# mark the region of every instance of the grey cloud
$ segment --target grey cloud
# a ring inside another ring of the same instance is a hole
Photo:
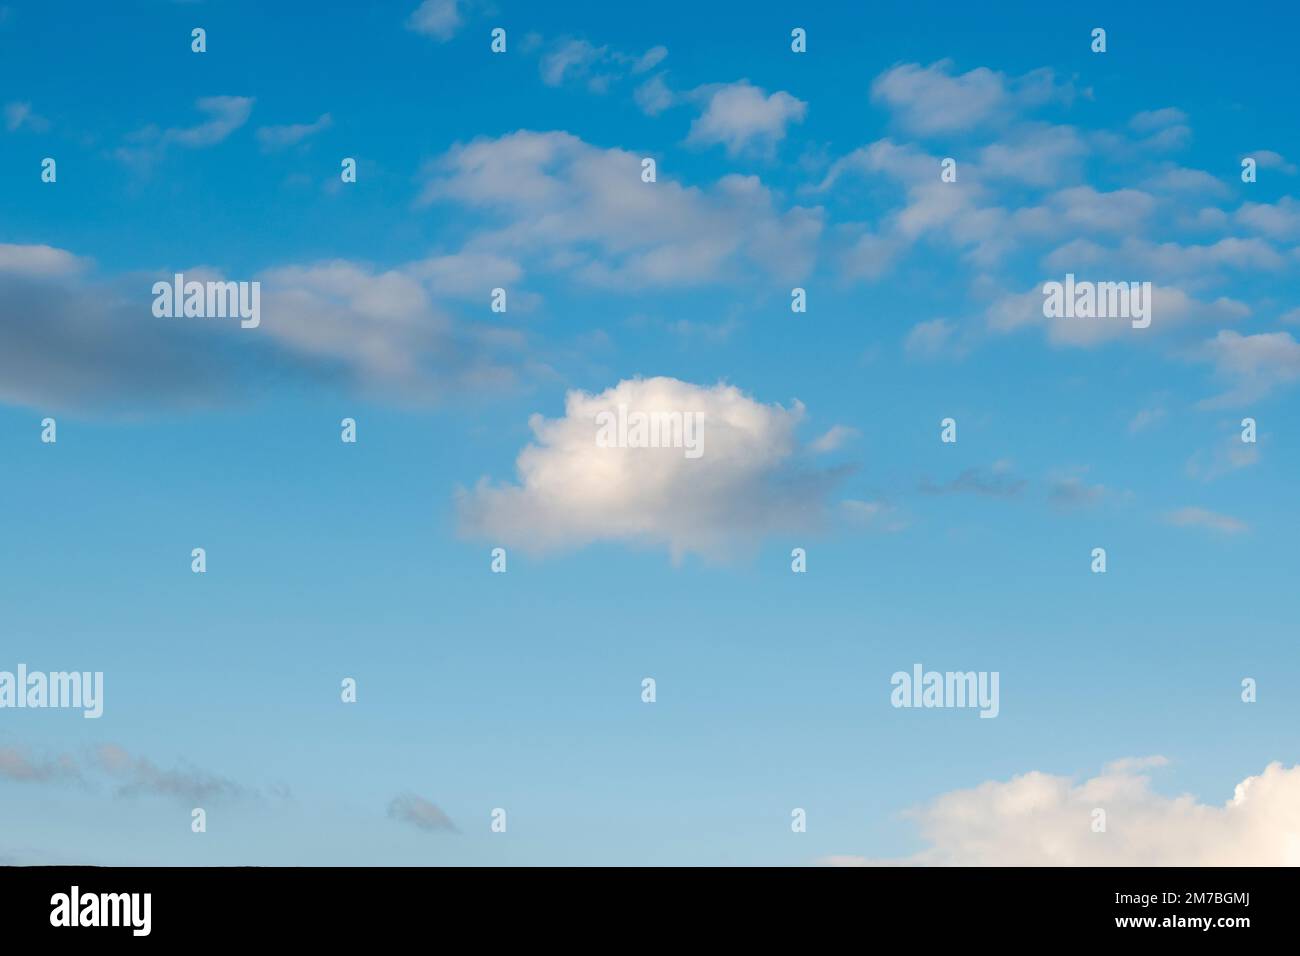
[[[201,805],[208,802],[234,800],[251,794],[244,787],[230,780],[193,767],[165,771],[146,758],[133,756],[119,746],[107,744],[96,749],[94,759],[98,769],[119,781],[118,794],[124,796],[151,795],[174,799],[190,805]]]
[[[415,794],[407,793],[394,798],[388,805],[387,814],[389,818],[413,825],[426,831],[438,831],[459,832],[449,817],[435,804]]]
[[[21,749],[14,747],[0,747],[0,779],[14,782],[37,783],[75,781],[81,779],[81,771],[72,757],[64,755],[51,759],[35,759]]]
[[[987,472],[978,468],[967,468],[951,481],[938,485],[926,480],[921,483],[918,490],[930,495],[975,494],[983,496],[999,498],[1016,498],[1021,496],[1027,486],[1027,482],[996,471]]]

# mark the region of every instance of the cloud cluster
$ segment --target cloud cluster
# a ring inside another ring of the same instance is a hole
[[[467,245],[468,250],[529,257],[542,268],[563,272],[583,282],[606,287],[635,288],[696,285],[726,281],[757,272],[772,274],[784,282],[809,273],[822,227],[821,209],[796,206],[780,212],[776,196],[754,176],[727,175],[707,189],[681,185],[661,170],[657,183],[642,182],[642,156],[621,149],[596,147],[568,133],[521,131],[493,139],[485,138],[458,145],[427,166],[421,203],[452,202],[483,212],[497,223],[478,232]]]
[[[897,65],[876,78],[871,87],[872,100],[888,108],[902,126],[920,135],[943,134],[971,129],[1053,101],[1068,101],[1074,95],[1070,85],[1058,83],[1050,70],[1042,69],[1014,78],[984,67],[975,68],[963,74],[955,74],[951,60],[942,60],[925,67],[915,63]]]
[[[876,283],[947,254],[970,270],[973,298],[984,298],[982,329],[978,314],[960,319],[928,319],[914,326],[902,346],[910,356],[959,358],[979,343],[1016,329],[1037,328],[1057,347],[1091,347],[1119,342],[1146,343],[1152,335],[1133,335],[1119,322],[1042,317],[1041,283],[1071,273],[1098,281],[1150,281],[1154,287],[1153,335],[1208,326],[1215,336],[1198,353],[1230,387],[1204,403],[1207,408],[1248,402],[1300,380],[1295,341],[1285,333],[1248,334],[1212,328],[1251,319],[1255,280],[1282,281],[1294,267],[1300,235],[1300,201],[1286,195],[1272,202],[1243,201],[1234,209],[1219,206],[1236,194],[1230,177],[1180,165],[1168,155],[1182,148],[1192,135],[1186,113],[1171,106],[1138,111],[1120,128],[1085,130],[1034,115],[1068,108],[1080,93],[1046,69],[1014,77],[982,67],[960,73],[949,60],[927,65],[905,62],[879,75],[871,86],[872,101],[892,116],[896,135],[861,146],[831,161],[820,183],[811,189],[834,214],[838,202],[861,204],[862,193],[883,200],[883,211],[831,230],[838,241],[832,255],[848,281]],[[1273,150],[1255,150],[1259,166],[1287,175],[1295,167]],[[939,178],[944,154],[957,157],[953,181]],[[1188,354],[1186,344],[1175,339],[1167,346],[1173,355]],[[1097,180],[1140,184],[1107,189],[1095,185]],[[942,141],[944,153],[933,153],[924,143]],[[892,192],[877,187],[882,179],[894,185]]]
[[[592,93],[605,93],[618,79],[642,74],[658,65],[667,55],[667,48],[655,45],[637,57],[626,54],[605,45],[597,46],[581,38],[563,38],[553,43],[541,56],[539,66],[542,81],[546,86],[558,87],[570,82],[582,81]]]

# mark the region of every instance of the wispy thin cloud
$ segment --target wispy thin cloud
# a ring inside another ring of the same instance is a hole
[[[310,123],[260,127],[257,131],[257,136],[264,149],[271,150],[282,149],[299,143],[318,133],[331,128],[333,124],[331,114],[325,113]]]
[[[1185,507],[1165,514],[1166,523],[1179,527],[1199,528],[1230,535],[1240,534],[1250,530],[1245,522],[1230,516],[1198,507]]]

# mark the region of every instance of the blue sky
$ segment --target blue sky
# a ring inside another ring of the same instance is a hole
[[[311,4],[134,2],[106,16],[95,4],[9,3],[0,12],[0,669],[104,671],[106,713],[0,709],[0,859],[27,864],[792,864],[838,862],[1144,862],[1300,860],[1298,801],[1294,562],[1300,236],[1294,11],[1098,5],[1083,14],[1014,3],[925,15],[912,4],[827,5],[811,14],[789,4],[383,3],[327,17]],[[672,449],[596,450],[585,410],[621,399],[707,413],[700,467]],[[262,283],[262,323],[153,317],[151,285],[179,273]],[[1000,714],[892,708],[890,676],[914,665],[1001,674]],[[1154,284],[1153,322],[1043,318],[1040,285],[1065,276]],[[405,793],[440,809],[419,820],[388,812]],[[1110,832],[1088,831],[1093,806],[1110,808]],[[194,806],[208,809],[208,833],[190,833]],[[339,701],[342,678],[358,680],[358,703]],[[338,440],[343,417],[358,421],[357,444]],[[58,419],[58,443],[40,442],[44,417]],[[208,572],[190,573],[193,547],[206,548]],[[1258,443],[1239,440],[1245,416],[1258,421]],[[958,442],[939,441],[944,417],[957,419]],[[1094,547],[1107,549],[1107,573],[1089,571]],[[357,182],[340,182],[342,158],[357,159]],[[506,313],[488,308],[492,288],[508,290]],[[492,28],[507,30],[507,52],[489,51]],[[507,833],[489,832],[495,807],[508,811]],[[489,570],[496,546],[508,551],[508,573]],[[791,573],[794,547],[807,549],[808,572]],[[791,809],[807,810],[807,833],[791,832]],[[792,28],[807,30],[807,53],[791,52]],[[1090,52],[1092,28],[1107,30],[1106,52]],[[207,52],[191,52],[192,28],[207,30]]]

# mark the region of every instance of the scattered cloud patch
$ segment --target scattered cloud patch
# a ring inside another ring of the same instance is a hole
[[[4,122],[6,130],[11,133],[26,129],[39,133],[46,132],[50,127],[49,121],[33,112],[32,103],[15,101],[6,104],[3,110]]]
[[[1005,120],[1011,114],[1054,101],[1068,101],[1074,95],[1071,85],[1058,83],[1051,70],[1037,70],[1016,78],[981,66],[958,75],[951,60],[942,60],[924,67],[917,63],[900,64],[878,76],[871,86],[871,99],[889,109],[901,126],[921,135],[945,134],[971,130],[993,121]]]

